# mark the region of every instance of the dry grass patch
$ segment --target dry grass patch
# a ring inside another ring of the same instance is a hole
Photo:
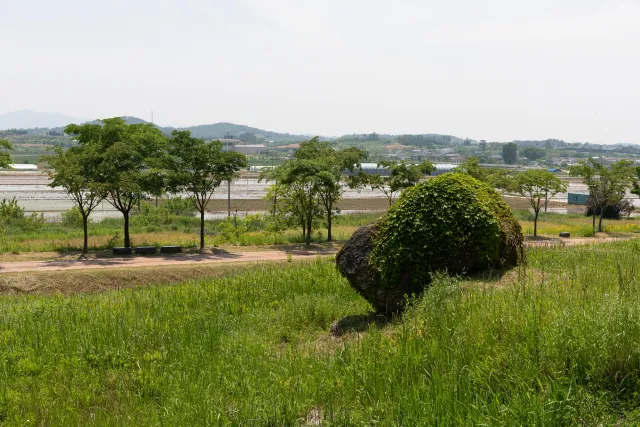
[[[0,295],[21,294],[35,294],[39,295],[56,294],[70,294],[92,292],[101,292],[157,284],[179,283],[187,280],[219,277],[241,271],[256,263],[236,263],[234,264],[180,265],[160,266],[137,268],[118,268],[36,272],[26,273],[8,273],[0,276]]]

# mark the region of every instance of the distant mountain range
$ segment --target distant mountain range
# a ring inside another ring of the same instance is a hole
[[[157,126],[167,134],[174,130],[189,130],[194,137],[208,139],[222,139],[226,137],[239,137],[245,134],[252,134],[258,139],[285,141],[301,141],[309,138],[309,135],[298,135],[274,132],[247,126],[224,122],[219,123],[179,128]],[[0,114],[0,130],[15,129],[49,129],[59,131],[70,123],[85,123],[90,121],[86,119],[76,118],[58,113],[45,113],[23,110],[4,114]],[[123,116],[128,124],[139,124],[148,122],[137,117]],[[97,119],[90,123],[100,123]]]

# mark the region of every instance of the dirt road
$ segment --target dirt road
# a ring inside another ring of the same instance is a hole
[[[245,262],[280,261],[287,260],[289,256],[293,259],[311,258],[323,255],[333,255],[335,251],[301,251],[297,250],[288,252],[282,251],[268,251],[207,254],[203,255],[195,254],[157,256],[113,257],[100,259],[76,260],[17,261],[0,263],[0,274],[9,273],[44,271],[77,270],[111,268],[140,268],[157,266],[222,263]]]
[[[314,250],[302,250],[297,248],[289,250],[272,250],[233,252],[221,250],[213,254],[193,254],[114,257],[87,259],[60,259],[13,261],[0,262],[0,274],[8,273],[59,271],[118,268],[145,268],[158,266],[187,265],[201,265],[274,261],[283,261],[289,259],[307,259],[319,256],[326,256],[335,254],[337,250],[336,246]],[[628,238],[620,238],[599,236],[594,238],[573,238],[569,239],[549,238],[543,238],[539,240],[525,240],[525,246],[569,246],[604,243],[624,240]]]

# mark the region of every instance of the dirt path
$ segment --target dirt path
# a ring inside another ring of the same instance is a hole
[[[585,245],[618,242],[632,239],[633,237],[588,237],[584,238],[544,238],[537,240],[529,239],[525,240],[525,245],[528,246],[544,247],[551,246],[570,246]]]
[[[189,254],[119,257],[110,257],[83,260],[79,259],[56,259],[0,262],[0,274],[9,273],[59,271],[114,268],[146,268],[158,266],[187,265],[205,265],[231,263],[278,261],[286,260],[290,257],[294,259],[302,259],[335,254],[337,248],[333,247],[317,250],[302,250],[298,249],[286,250],[281,250],[230,252],[222,251],[212,254]],[[569,246],[604,243],[627,240],[625,237],[608,237],[562,239],[556,238],[545,238],[538,240],[526,240],[525,246]]]
[[[0,274],[9,273],[92,269],[111,268],[140,268],[158,266],[176,265],[225,263],[244,262],[277,261],[287,260],[290,255],[292,259],[312,258],[321,255],[333,255],[335,251],[265,251],[257,252],[224,253],[199,255],[200,254],[186,255],[118,257],[100,259],[76,260],[21,261],[0,263]]]

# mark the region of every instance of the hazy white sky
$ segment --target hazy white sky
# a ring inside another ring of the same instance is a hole
[[[477,139],[495,140],[561,138],[571,141],[640,143],[640,1],[550,0],[438,0],[434,1],[380,0],[111,0],[100,2],[81,0],[0,0],[0,113],[23,109],[60,112],[79,117],[137,116],[148,119],[153,108],[156,123],[177,126],[229,121],[276,131],[329,135],[352,133],[445,133]]]

